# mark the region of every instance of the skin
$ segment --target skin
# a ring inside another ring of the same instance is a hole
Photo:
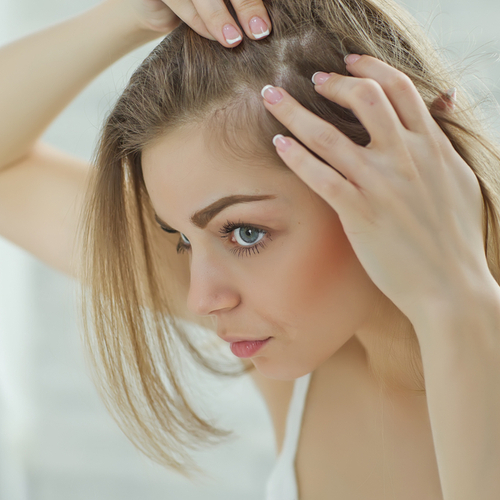
[[[384,326],[378,313],[387,301],[365,272],[348,241],[336,212],[298,177],[289,170],[270,165],[256,165],[245,160],[235,161],[213,156],[213,143],[207,148],[207,135],[199,124],[168,132],[144,150],[142,158],[145,183],[158,217],[170,226],[181,232],[190,243],[189,256],[191,277],[187,305],[192,312],[201,317],[211,316],[216,319],[217,333],[221,338],[262,339],[272,336],[272,340],[251,358],[258,371],[269,378],[291,380],[313,371],[333,357],[346,343],[359,351],[361,345],[355,335],[366,340],[371,350],[364,357],[365,367],[371,355],[373,361],[379,358]],[[219,230],[227,220],[252,224],[269,232],[262,240],[266,246],[255,253],[237,255],[231,251],[241,246],[235,238],[236,229],[232,234],[232,240],[220,238]],[[221,198],[235,194],[272,194],[275,199],[236,204],[222,211],[203,229],[196,227],[189,219],[193,213]],[[377,335],[377,343],[368,341]]]
[[[198,314],[215,316],[221,336],[234,327],[251,324],[251,331],[274,337],[252,361],[261,373],[284,380],[314,371],[296,464],[301,498],[326,498],[324,491],[345,498],[387,498],[387,485],[395,498],[403,498],[410,491],[418,498],[466,499],[475,497],[497,499],[498,383],[500,289],[489,271],[483,245],[481,192],[476,177],[434,121],[413,83],[405,75],[372,57],[351,55],[346,66],[353,77],[325,74],[323,83],[314,87],[321,95],[353,110],[370,134],[371,143],[362,149],[333,127],[302,107],[283,88],[263,95],[266,109],[324,161],[320,161],[291,137],[275,141],[279,156],[302,183],[280,171],[214,161],[203,144],[203,131],[192,130],[163,138],[146,153],[145,179],[155,208],[188,237],[192,244],[189,306]],[[230,217],[252,217],[248,224],[268,224],[276,235],[267,250],[244,261],[231,259],[214,235],[189,227],[190,212],[214,201],[215,192],[224,197],[244,188],[263,195],[273,189],[278,203],[285,202],[281,217],[270,207],[264,223],[257,220],[257,209],[245,207],[253,213],[234,213]],[[404,359],[403,336],[394,342],[386,331],[388,317],[378,290],[411,321],[421,350],[426,392],[425,398],[385,394],[377,401],[370,367],[385,367],[385,380],[392,381],[391,359]]]
[[[436,451],[420,454],[416,463],[407,465],[405,473],[413,476],[436,457],[445,500],[497,499],[500,456],[498,387],[500,383],[498,332],[500,328],[500,292],[487,267],[482,245],[481,222],[481,197],[477,181],[432,120],[413,85],[401,73],[366,55],[347,66],[354,79],[334,78],[315,88],[325,97],[355,111],[375,141],[362,151],[350,144],[338,147],[342,138],[316,117],[307,114],[285,91],[282,103],[264,106],[325,161],[318,162],[297,144],[279,152],[283,161],[338,214],[353,250],[372,280],[412,320],[422,352],[428,407],[421,412],[429,417]],[[86,13],[7,46],[0,51],[2,74],[11,76],[2,81],[2,124],[8,124],[0,135],[1,207],[0,234],[63,272],[73,272],[74,240],[89,165],[37,142],[44,130],[77,93],[105,68],[131,50],[176,27],[181,19],[228,47],[223,30],[230,14],[216,2],[210,2],[211,9],[195,7],[203,2],[172,2],[172,9],[155,0],[106,0]],[[339,450],[338,441],[328,446],[323,429],[332,433],[331,412],[349,410],[329,397],[341,388],[350,396],[357,390],[366,401],[362,374],[367,365],[383,367],[390,344],[383,327],[372,321],[367,309],[364,324],[342,344],[344,331],[330,329],[330,337],[308,325],[300,331],[304,339],[325,340],[325,353],[305,341],[303,356],[309,363],[294,372],[268,349],[267,365],[288,378],[298,376],[325,357],[327,361],[316,368],[310,394],[310,415],[329,415],[325,423],[305,419],[304,442],[311,443],[310,452],[299,450],[298,459],[312,468],[301,476],[340,498],[377,498],[375,489],[356,472],[345,489],[323,483],[313,475],[350,451],[354,461],[366,456],[367,438],[358,432],[364,425],[352,417],[373,414],[371,406],[345,415],[344,422],[351,424],[352,433],[344,432],[345,450]],[[216,246],[214,234],[194,232],[187,224],[188,211],[200,208],[189,206],[185,194],[171,222],[187,233],[194,244],[190,304],[195,307],[203,284],[217,300],[198,310],[205,314],[213,312],[221,327],[233,328],[237,320],[255,321],[254,331],[277,320],[276,341],[297,355],[299,339],[290,328],[280,328],[295,320],[297,309],[273,310],[258,296],[265,293],[262,282],[287,295],[291,290],[271,281],[257,266],[250,274],[251,259],[262,264],[264,253],[235,261]],[[382,429],[392,429],[392,437],[384,433],[385,442],[397,443],[402,452],[416,457],[416,446],[424,441],[411,425],[416,411],[400,412]],[[265,15],[261,3],[233,2],[246,36],[252,16]],[[154,195],[156,208],[165,219],[174,201],[175,192]],[[400,492],[393,497],[437,498],[414,488],[402,475]],[[334,224],[322,226],[314,237],[333,238]],[[340,467],[325,468],[323,476],[333,482]],[[192,205],[209,202],[188,191]],[[401,455],[396,455],[390,469],[405,465]],[[318,490],[309,495],[301,491],[301,498],[321,499]],[[366,486],[366,494],[353,493],[353,485]],[[420,485],[430,484],[427,474],[413,482]],[[404,443],[404,436],[417,436],[418,443]],[[378,480],[371,462],[365,469]],[[308,428],[317,432],[317,441],[308,436]],[[306,275],[298,274],[294,283],[302,284]],[[373,456],[377,462],[382,448],[376,446]],[[177,6],[193,6],[186,15]],[[379,490],[381,498],[386,498],[385,482]],[[24,69],[30,67],[30,78],[22,78]],[[324,372],[323,386],[315,375]],[[337,174],[330,165],[345,174],[347,180]],[[237,181],[232,190],[248,185]],[[359,440],[356,450],[349,436]],[[209,264],[201,275],[203,259]],[[346,479],[350,470],[336,476]],[[273,243],[281,240],[277,229]],[[212,173],[224,171],[221,164]],[[411,249],[411,259],[402,260]],[[323,308],[308,297],[314,307]],[[340,358],[347,351],[354,355]],[[282,250],[283,259],[291,257]]]
[[[263,376],[288,381],[314,371],[296,464],[301,498],[387,498],[388,489],[398,499],[412,492],[415,498],[470,498],[473,490],[485,491],[484,498],[492,498],[496,482],[471,460],[461,458],[465,448],[485,458],[489,453],[487,434],[470,431],[471,412],[462,420],[454,410],[467,414],[471,397],[468,381],[481,370],[474,359],[487,359],[483,350],[477,357],[475,344],[449,335],[457,327],[439,328],[470,305],[456,302],[456,291],[467,300],[476,293],[467,277],[494,290],[482,247],[480,194],[475,176],[439,131],[412,86],[400,101],[390,90],[391,69],[376,64],[359,69],[358,81],[343,81],[336,76],[318,92],[355,110],[375,140],[362,152],[314,115],[309,114],[282,89],[282,100],[264,106],[325,160],[320,162],[292,140],[277,150],[291,172],[246,161],[227,161],[211,156],[217,145],[208,147],[204,128],[194,125],[165,134],[143,152],[144,181],[158,216],[189,239],[190,283],[187,306],[200,317],[214,317],[218,336],[244,339],[274,337],[251,360]],[[395,303],[415,327],[425,365],[427,397],[411,397],[410,387],[398,387],[382,396],[372,376],[374,367],[381,369],[384,382],[411,380],[404,367],[395,372],[391,360],[404,358],[404,337],[393,339],[386,329]],[[228,219],[268,230],[272,237],[258,253],[240,257],[230,251],[238,247],[236,237],[222,240],[219,229]],[[232,206],[217,215],[203,230],[190,222],[191,215],[222,197],[238,194],[273,195],[275,199]],[[445,353],[453,352],[452,360],[469,358],[466,383],[456,383],[460,375]],[[490,362],[488,375],[493,379],[499,370]],[[481,416],[492,412],[480,399]],[[459,214],[460,226],[454,223],[451,206]],[[363,72],[381,80],[362,78]],[[346,174],[344,179],[330,166]],[[484,379],[474,387],[485,387]],[[461,439],[464,447],[453,444]],[[484,424],[484,416],[475,421]]]
[[[264,92],[265,107],[306,145],[318,154],[324,161],[319,161],[292,138],[283,138],[277,142],[280,157],[295,173],[336,210],[351,244],[364,268],[375,283],[411,321],[415,328],[425,335],[425,329],[435,326],[433,318],[461,287],[473,289],[479,284],[497,289],[489,271],[483,244],[482,196],[478,181],[473,171],[461,157],[433,119],[419,93],[409,77],[373,57],[351,54],[347,61],[347,69],[354,77],[323,73],[315,88],[322,96],[352,110],[370,134],[371,142],[365,147],[356,145],[336,128],[305,109],[283,89],[273,88]]]
[[[234,47],[241,43],[243,34],[254,40],[259,40],[267,37],[272,30],[272,24],[262,0],[235,0],[231,2],[240,25],[240,28],[222,0],[213,0],[209,2],[201,0],[127,0],[125,6],[134,16],[141,27],[160,33],[166,33],[183,21],[199,34],[211,40],[215,40],[227,47]]]

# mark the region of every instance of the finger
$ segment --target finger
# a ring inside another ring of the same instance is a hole
[[[267,85],[262,90],[265,107],[296,137],[307,147],[328,163],[333,166],[349,179],[357,183],[357,179],[363,167],[363,163],[358,152],[359,147],[334,126],[303,107],[283,89]]]
[[[169,0],[168,6],[181,20],[195,31],[202,36],[211,40],[217,40],[210,32],[193,4],[190,0]]]
[[[306,184],[329,204],[337,213],[340,216],[353,210],[355,204],[360,202],[360,194],[355,186],[346,178],[333,168],[317,159],[305,148],[292,138],[283,136],[279,134],[273,138],[273,142],[279,155],[286,165]]]
[[[233,47],[239,44],[242,39],[242,32],[224,4],[223,0],[193,0],[193,4],[211,34],[223,45],[227,47]]]
[[[457,93],[456,88],[452,88],[442,94],[434,100],[430,108],[431,113],[434,111],[448,112],[452,112],[455,110],[456,96]]]
[[[232,0],[232,4],[238,17],[240,23],[248,37],[257,40],[264,38],[269,35],[271,28],[271,22],[262,0]]]
[[[429,112],[424,102],[412,81],[407,75],[385,63],[373,57],[366,55],[359,56],[352,54],[346,57],[347,70],[353,75],[357,77],[370,78],[378,82],[384,91],[395,110],[401,122],[408,130],[420,133],[424,133],[434,129],[436,125]]]
[[[393,145],[395,137],[399,137],[406,131],[397,114],[382,88],[375,80],[368,78],[347,77],[334,73],[324,73],[318,72],[313,75],[316,91],[328,99],[346,108],[351,109],[369,133],[371,141],[370,146],[380,146],[384,147]]]

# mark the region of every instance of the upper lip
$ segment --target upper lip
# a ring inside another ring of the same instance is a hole
[[[271,337],[261,338],[254,338],[256,339],[248,338],[226,337],[226,336],[218,335],[221,339],[227,342],[232,343],[237,342],[241,342],[246,341],[244,342],[261,341],[266,340]]]

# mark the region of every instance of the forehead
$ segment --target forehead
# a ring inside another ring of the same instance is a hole
[[[218,144],[213,134],[208,133],[199,125],[189,125],[169,131],[144,148],[142,155],[142,168],[147,189],[155,207],[157,201],[166,197],[170,198],[189,197],[193,203],[205,206],[220,197],[237,194],[267,194],[274,191],[286,197],[290,195],[291,184],[299,180],[291,171],[269,161],[264,161],[257,153],[254,158],[237,158],[233,155],[224,155],[222,144]]]

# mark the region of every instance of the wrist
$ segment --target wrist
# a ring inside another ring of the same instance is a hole
[[[456,284],[437,296],[429,297],[422,301],[422,306],[419,311],[409,318],[414,327],[422,347],[422,343],[438,341],[452,335],[455,340],[463,333],[473,336],[480,330],[480,326],[488,327],[485,331],[493,331],[500,332],[500,287],[491,274],[489,273],[481,279],[470,280],[466,283]],[[487,343],[490,339],[483,339]]]
[[[160,37],[165,36],[168,32],[159,32],[147,27],[145,22],[135,13],[129,2],[121,0],[105,0],[95,8],[100,21],[111,29],[113,33],[124,44],[124,49],[128,52]]]

